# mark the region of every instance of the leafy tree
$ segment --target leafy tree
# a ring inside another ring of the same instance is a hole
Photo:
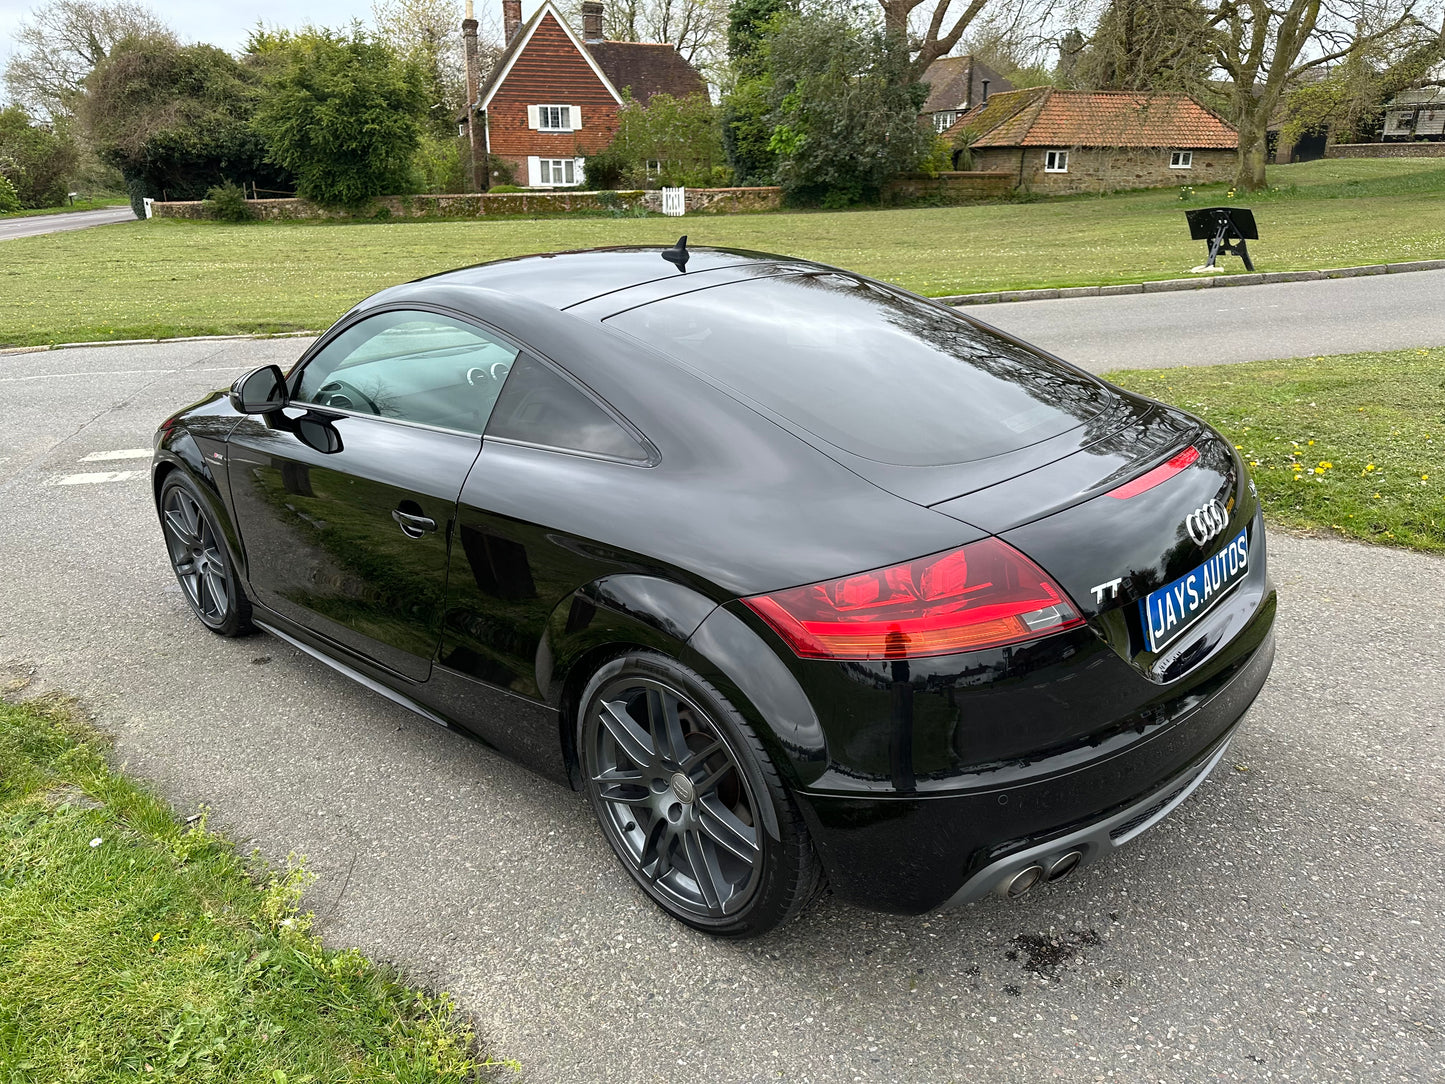
[[[69,181],[76,171],[79,155],[74,141],[66,134],[51,127],[33,124],[21,106],[12,106],[0,111],[0,174],[4,174],[14,186],[20,205],[26,208],[55,207],[64,201],[69,189]]]
[[[1075,80],[1085,88],[1161,92],[1200,93],[1213,66],[1210,50],[1212,30],[1202,0],[1111,0],[1101,17],[1090,42],[1080,58]]]
[[[1386,43],[1358,51],[1329,72],[1327,77],[1305,84],[1288,95],[1282,137],[1294,143],[1307,134],[1328,129],[1335,142],[1366,142],[1375,139],[1383,121],[1384,103],[1394,95],[1427,79],[1432,68],[1445,56],[1445,38],[1440,37],[1393,48]]]
[[[771,184],[775,174],[776,154],[770,147],[773,125],[769,117],[771,107],[771,79],[767,65],[767,47],[770,35],[779,20],[797,12],[798,0],[732,0],[728,10],[727,49],[733,77],[732,84],[724,95],[721,110],[721,134],[724,150],[736,184]]]
[[[0,215],[15,213],[22,209],[21,204],[13,184],[4,174],[0,172]]]
[[[170,32],[160,20],[146,8],[130,3],[102,3],[91,0],[54,0],[35,9],[27,19],[21,21],[14,35],[15,52],[5,68],[4,80],[13,104],[18,104],[31,115],[58,120],[72,113],[86,77],[123,39],[131,37],[171,38]]]
[[[429,104],[425,73],[415,61],[399,56],[391,46],[356,27],[348,34],[316,29],[299,34],[253,35],[252,51],[262,59],[268,73],[264,94],[252,125],[267,143],[269,159],[295,175],[301,195],[326,205],[354,205],[379,195],[404,191],[411,186],[413,157],[417,150]]]
[[[1239,132],[1239,164],[1235,186],[1248,192],[1266,188],[1265,168],[1267,129],[1285,94],[1309,71],[1388,45],[1396,48],[1438,40],[1439,35],[1422,22],[1429,0],[1394,0],[1384,7],[1373,0],[1342,0],[1328,7],[1320,0],[1206,0],[1205,6],[1213,32],[1210,41],[1214,62],[1231,81],[1228,112]]]
[[[768,49],[773,130],[770,146],[779,156],[777,177],[790,201],[834,207],[878,199],[885,183],[899,173],[915,169],[933,148],[934,132],[918,118],[927,88],[907,76],[909,61],[902,44],[848,13],[817,9],[779,22]]]
[[[463,16],[462,5],[455,0],[374,0],[372,11],[378,33],[398,54],[415,62],[423,72],[428,96],[427,127],[438,136],[456,135],[456,120],[465,105],[465,62],[459,30]]]
[[[211,187],[230,181],[250,180],[271,188],[288,184],[285,174],[265,164],[265,148],[249,125],[261,89],[258,74],[222,50],[206,45],[179,46],[170,37],[122,39],[85,80],[85,95],[78,100],[78,120],[103,161],[121,171],[139,217],[141,196],[200,200]]]
[[[716,110],[704,95],[676,98],[664,92],[653,96],[645,106],[629,101],[620,112],[618,132],[610,148],[624,166],[622,180],[641,184],[646,178],[645,163],[654,159],[662,165],[659,179],[663,184],[701,186],[717,182],[719,169],[726,175]],[[589,182],[598,183],[592,159],[588,159]]]

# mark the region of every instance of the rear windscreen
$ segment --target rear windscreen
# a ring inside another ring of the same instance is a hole
[[[931,465],[966,462],[1005,453],[1053,437],[1088,421],[1108,406],[1111,397],[1103,385],[975,327],[933,306],[841,274],[808,274],[740,282],[665,299],[608,318],[607,323],[667,353],[684,366],[842,450],[871,460],[906,465]]]

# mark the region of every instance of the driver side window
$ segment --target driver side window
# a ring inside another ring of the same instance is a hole
[[[291,398],[294,402],[463,431],[481,435],[519,350],[469,323],[432,313],[419,311],[391,311],[367,318],[347,329],[312,358],[301,373]]]

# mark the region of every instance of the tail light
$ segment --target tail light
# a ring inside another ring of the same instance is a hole
[[[1198,460],[1200,455],[1198,448],[1192,445],[1159,466],[1109,492],[1109,496],[1122,500],[1134,497],[1155,487],[1184,470]]]
[[[1083,624],[1083,620],[1061,589],[1045,572],[1017,550],[997,538],[987,538],[958,549],[882,569],[744,599],[743,603],[772,627],[800,657],[836,659],[893,659],[947,654],[1021,642]]]

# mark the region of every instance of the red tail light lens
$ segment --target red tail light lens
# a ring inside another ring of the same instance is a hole
[[[1136,496],[1157,486],[1185,469],[1198,460],[1200,454],[1197,447],[1191,445],[1164,463],[1127,483],[1111,491],[1108,495],[1121,500]]]
[[[1029,640],[1082,624],[1083,620],[1057,584],[1026,556],[999,539],[987,538],[952,551],[843,578],[744,599],[744,603],[775,630],[800,657],[836,659],[892,659],[949,654]]]

